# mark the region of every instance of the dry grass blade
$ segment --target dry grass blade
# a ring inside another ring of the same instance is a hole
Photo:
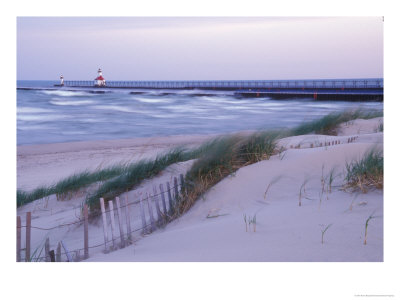
[[[279,181],[282,177],[282,175],[275,177],[270,181],[264,194],[264,199],[265,201],[268,192],[272,185],[273,185]]]
[[[326,232],[333,224],[332,223],[322,229],[321,232],[321,244],[325,243],[324,242],[324,236]],[[322,226],[324,226],[323,224]]]
[[[373,212],[367,219],[365,225],[365,234],[364,245],[368,244],[367,243],[367,231],[369,223],[370,220],[376,217],[373,214]]]

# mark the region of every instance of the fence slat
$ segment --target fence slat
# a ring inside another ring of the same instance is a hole
[[[74,261],[77,262],[79,262],[81,259],[80,254],[80,250],[76,250],[75,253]]]
[[[184,178],[183,174],[180,174],[180,183],[181,187],[180,188],[181,194],[182,196],[182,191],[184,187]]]
[[[88,259],[89,257],[89,247],[88,230],[88,207],[86,203],[84,206],[83,212],[84,214],[84,259]]]
[[[103,229],[105,245],[105,252],[109,251],[108,250],[107,246],[108,240],[108,234],[107,221],[105,209],[104,198],[100,198],[100,202],[102,215],[103,225]]]
[[[132,239],[131,235],[132,229],[131,231],[130,214],[130,207],[128,201],[128,197],[126,193],[125,198],[125,204],[124,202],[125,210],[126,221],[127,231],[127,236],[129,243]]]
[[[30,261],[30,256],[31,238],[31,212],[27,212],[26,215],[26,253],[25,261]]]
[[[179,201],[180,201],[179,197],[178,182],[176,177],[174,177],[174,199],[176,208],[178,209]]]
[[[163,209],[164,216],[167,216],[167,211],[165,198],[163,184],[160,184],[160,189],[162,201]]]
[[[61,262],[61,244],[59,241],[56,251],[56,260],[57,262]]]
[[[121,208],[120,201],[119,197],[116,197],[116,203],[117,209],[118,221],[120,233],[120,238],[121,242],[120,247],[125,247],[125,243],[124,232],[122,224],[122,219]]]
[[[108,202],[109,207],[109,211],[110,215],[111,225],[112,241],[113,249],[116,249],[115,240],[116,240],[115,233],[115,220],[114,209],[113,202],[114,201],[110,200]]]
[[[50,259],[51,262],[55,262],[55,255],[54,250],[50,250],[52,251],[49,251]]]
[[[153,198],[156,206],[157,218],[157,224],[159,225],[163,223],[162,213],[161,212],[159,204],[159,198],[157,194],[157,190],[155,184],[153,187]]]
[[[17,249],[16,256],[17,262],[20,262],[21,260],[21,217],[19,216],[17,216]]]
[[[60,241],[62,246],[64,249],[65,253],[67,257],[67,261],[70,262],[72,262],[72,259],[70,254],[66,246],[62,240]]]
[[[45,260],[46,262],[50,262],[50,256],[49,251],[50,253],[50,247],[49,238],[47,237],[45,241]]]
[[[187,190],[186,188],[183,174],[180,174],[180,185],[181,183],[180,191],[182,198],[186,198],[187,196]],[[184,190],[184,194],[183,192]]]
[[[141,211],[142,227],[142,233],[143,235],[146,234],[147,230],[147,226],[146,222],[144,206],[143,202],[144,202],[143,198],[140,194],[140,207]]]
[[[154,218],[153,211],[150,198],[148,193],[146,193],[147,198],[146,199],[147,204],[150,217],[151,226],[151,230],[154,231],[156,230],[155,222]]]
[[[172,215],[174,210],[173,199],[172,201],[171,190],[170,183],[168,182],[166,183],[167,187],[167,191],[169,206],[169,214]]]

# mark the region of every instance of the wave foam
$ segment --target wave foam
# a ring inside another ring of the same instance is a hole
[[[51,101],[49,101],[49,102],[54,105],[63,106],[77,106],[91,104],[95,103],[95,101],[89,100],[74,100],[68,101],[55,99]]]
[[[65,97],[83,96],[85,96],[94,95],[91,93],[89,93],[81,91],[66,91],[58,90],[50,91],[46,90],[44,91],[39,91],[42,93],[49,95],[53,95]]]
[[[40,113],[46,113],[53,112],[53,110],[49,109],[40,108],[28,107],[17,107],[17,113],[20,114]]]

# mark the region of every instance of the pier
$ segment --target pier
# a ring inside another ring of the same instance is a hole
[[[306,97],[307,98],[312,97],[317,100],[344,100],[383,101],[383,91],[384,87],[382,78],[367,78],[363,79],[335,79],[313,80],[229,80],[209,81],[205,80],[199,81],[108,81],[100,88],[127,88],[134,89],[138,88],[143,89],[196,89],[219,90],[231,90],[235,91],[235,95],[245,97],[262,97],[266,96],[277,99],[296,97]],[[96,87],[94,81],[71,81],[65,80],[63,86],[70,87],[91,88]]]

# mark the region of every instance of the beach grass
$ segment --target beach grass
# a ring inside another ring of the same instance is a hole
[[[383,155],[383,150],[373,149],[365,153],[365,154],[361,159],[346,163],[346,169],[347,173],[345,179],[346,180],[345,189],[350,188],[354,190],[360,190],[364,193],[368,191],[369,188],[383,189],[383,170],[384,166]]]
[[[74,174],[66,178],[59,181],[53,185],[40,187],[30,192],[26,192],[21,190],[17,190],[17,207],[31,202],[35,200],[55,194],[58,200],[65,200],[74,196],[75,192],[96,182],[107,180],[124,172],[130,165],[124,164],[115,164],[113,166],[93,171],[86,170],[80,173]]]
[[[339,112],[331,113],[319,119],[312,121],[306,122],[290,130],[288,134],[293,136],[307,134],[311,133],[329,135],[337,135],[337,131],[338,125],[357,119],[370,119],[383,116],[383,110],[370,110],[358,109],[356,110],[351,110]]]
[[[229,135],[217,138],[208,144],[207,151],[195,161],[192,167],[188,172],[185,179],[186,184],[185,188],[186,198],[178,208],[179,215],[188,210],[195,202],[199,198],[213,186],[229,175],[232,174],[242,167],[259,161],[263,159],[268,159],[273,155],[277,153],[276,146],[276,139],[278,136],[278,132],[272,131],[262,131],[249,136],[239,135]]]
[[[86,202],[92,212],[100,208],[99,199],[103,198],[106,200],[110,200],[133,188],[138,185],[144,180],[154,177],[171,164],[191,159],[195,155],[199,155],[198,152],[185,151],[183,148],[176,148],[164,154],[160,154],[153,160],[142,160],[128,166],[122,174],[105,182],[96,190],[93,193],[89,193],[86,198]]]
[[[200,148],[190,151],[186,151],[183,149],[177,148],[164,155],[160,155],[153,161],[144,161],[132,163],[119,163],[103,169],[98,169],[94,171],[87,170],[70,176],[57,182],[56,184],[48,186],[42,186],[30,192],[28,192],[21,190],[17,190],[17,207],[45,197],[56,194],[58,200],[67,200],[73,197],[78,191],[87,187],[95,183],[103,183],[100,188],[105,184],[110,180],[115,178],[115,182],[121,182],[121,176],[136,172],[145,179],[155,175],[155,173],[148,171],[153,162],[153,170],[159,170],[160,165],[163,165],[165,169],[165,164],[188,160],[199,155],[204,151],[206,151],[206,145]],[[147,171],[145,177],[141,172]],[[144,167],[147,163],[148,168]]]

